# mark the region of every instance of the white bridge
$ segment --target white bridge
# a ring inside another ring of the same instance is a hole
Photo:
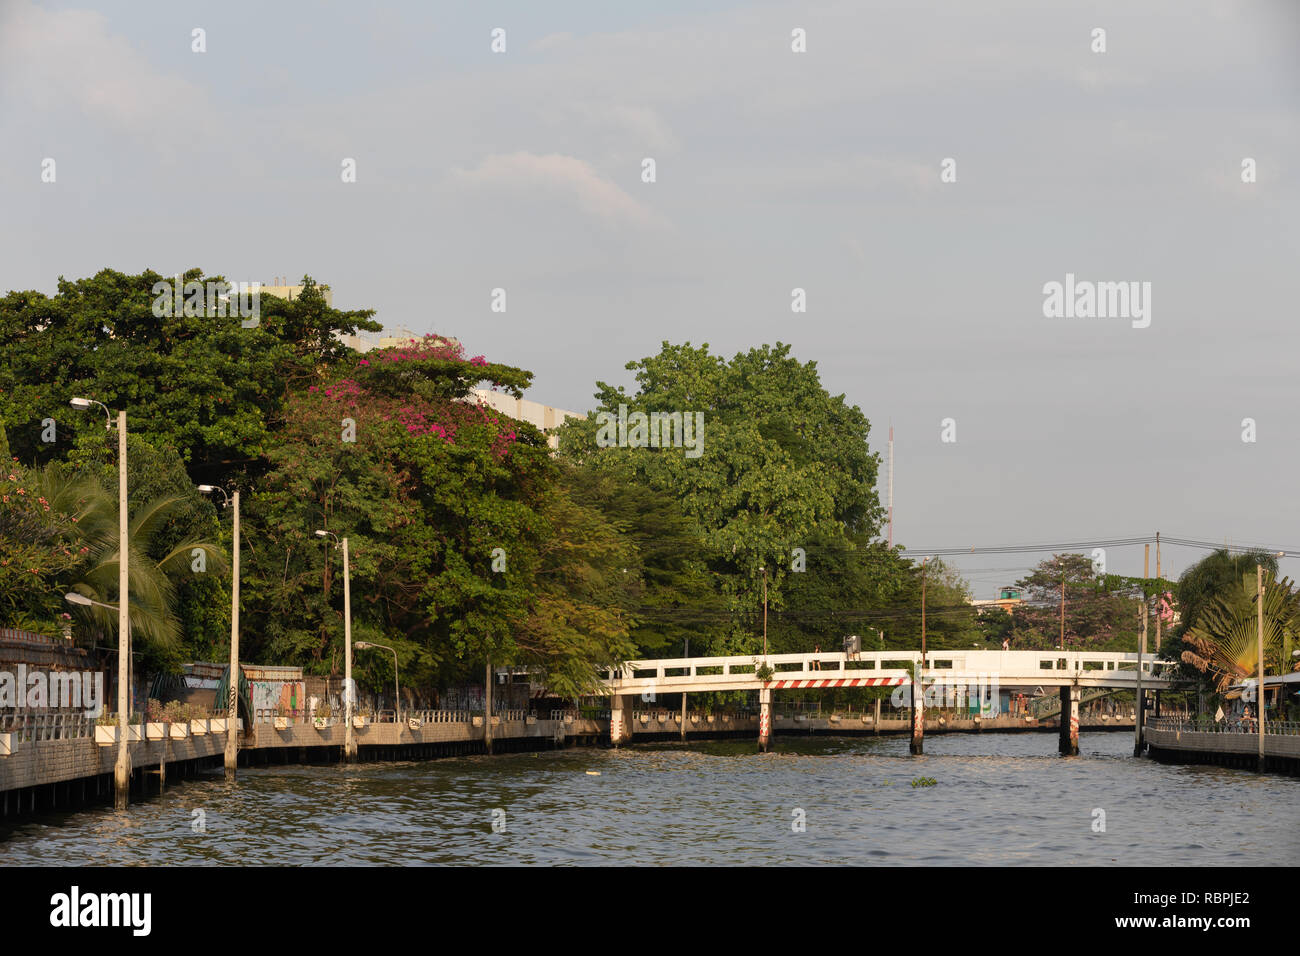
[[[843,652],[669,659],[627,662],[622,668],[606,670],[603,685],[610,695],[747,690],[895,686],[910,683],[908,666],[920,667],[921,652],[865,651],[850,655]],[[924,684],[997,683],[1001,686],[1104,687],[1120,689],[1137,688],[1138,654],[1125,652],[989,651],[973,650],[929,650],[922,678]],[[1163,673],[1170,663],[1145,655],[1141,659],[1143,688],[1162,689],[1171,686]],[[755,672],[764,663],[773,669],[771,680],[761,681]]]
[[[865,651],[851,654],[842,652],[690,658],[632,661],[606,671],[601,685],[611,697],[611,739],[616,745],[628,737],[627,717],[637,699],[649,699],[649,695],[722,691],[759,691],[759,745],[765,750],[770,737],[772,692],[781,690],[903,686],[912,683],[910,670],[921,667],[920,651]],[[1069,737],[1077,754],[1079,688],[1137,689],[1140,680],[1143,691],[1170,688],[1169,662],[1128,652],[1030,651],[938,650],[928,652],[921,676],[922,686],[957,687],[979,698],[1002,687],[1061,687],[1063,710],[1070,711]],[[917,737],[924,732],[920,706],[914,710]]]

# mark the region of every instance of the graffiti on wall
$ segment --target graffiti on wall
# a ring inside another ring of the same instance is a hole
[[[257,681],[248,681],[254,712],[268,711],[297,715],[307,706],[303,681]]]

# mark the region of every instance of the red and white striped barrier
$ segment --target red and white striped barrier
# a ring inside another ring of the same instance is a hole
[[[863,678],[784,680],[776,680],[768,682],[765,686],[775,689],[792,688],[820,688],[894,686],[902,685],[909,679],[905,677],[893,678]]]

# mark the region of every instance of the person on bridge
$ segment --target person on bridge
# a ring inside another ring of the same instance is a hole
[[[1009,650],[1009,639],[1004,637],[1001,647],[1003,651]]]

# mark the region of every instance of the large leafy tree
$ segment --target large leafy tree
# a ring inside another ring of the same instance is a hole
[[[607,527],[617,531],[633,549],[620,574],[629,584],[630,634],[638,658],[685,655],[689,649],[698,654],[710,645],[707,635],[724,631],[728,614],[714,574],[710,571],[695,522],[684,514],[678,497],[634,479],[629,466],[607,461],[608,467],[597,468],[565,464],[562,468],[566,495],[585,507],[596,509]]]
[[[868,534],[860,533],[813,540],[803,561],[791,558],[782,607],[772,614],[771,645],[775,652],[807,652],[819,645],[823,650],[839,650],[843,637],[857,633],[864,649],[919,648],[921,628],[921,567]],[[954,570],[934,559],[925,567],[927,647],[967,647],[979,638],[966,584]]]
[[[1082,554],[1066,553],[1044,560],[1032,572],[1016,583],[1025,590],[1025,602],[1013,609],[1013,646],[1048,649],[1059,646],[1062,590],[1064,584],[1065,616],[1065,649],[1135,650],[1142,594],[1141,581],[1099,574],[1091,559]]]
[[[635,394],[598,381],[598,409],[616,416],[621,405],[643,413],[703,413],[702,443],[688,456],[686,447],[601,447],[597,418],[568,424],[561,444],[565,454],[589,467],[614,469],[627,479],[678,499],[682,512],[694,522],[704,560],[725,610],[725,620],[700,635],[711,653],[751,653],[761,648],[764,576],[770,609],[785,608],[793,550],[816,541],[849,548],[847,534],[875,534],[882,516],[874,486],[879,459],[867,447],[869,425],[861,411],[824,391],[814,362],[802,363],[790,356],[788,345],[763,346],[726,360],[710,353],[708,347],[664,343],[660,354],[627,364],[638,382]]]
[[[544,436],[469,399],[470,388],[485,380],[519,393],[529,373],[464,357],[459,348],[432,336],[417,346],[369,353],[346,375],[291,397],[277,446],[269,455],[271,469],[248,498],[249,578],[257,602],[249,615],[269,654],[321,672],[338,673],[342,662],[343,609],[340,559],[313,532],[323,528],[350,540],[353,634],[394,644],[408,679],[420,682],[473,678],[485,657],[504,664],[521,656],[517,636],[534,606],[536,573],[547,522],[539,508],[554,478]]]
[[[303,277],[304,293],[292,302],[263,295],[258,326],[250,328],[219,301],[224,279],[191,268],[179,280],[202,284],[193,301],[162,302],[158,287],[173,288],[173,280],[148,270],[133,276],[106,269],[90,278],[59,282],[55,296],[30,291],[11,292],[0,299],[0,417],[9,427],[13,453],[25,462],[66,458],[74,444],[68,439],[101,428],[94,415],[70,412],[67,401],[76,394],[93,398],[113,409],[126,408],[131,433],[158,447],[177,448],[193,478],[216,482],[268,451],[271,430],[292,384],[322,376],[349,352],[333,335],[380,328],[368,310],[346,312],[329,308],[311,277]],[[56,420],[56,442],[45,441],[48,419]]]
[[[634,603],[640,590],[644,569],[635,541],[627,532],[628,526],[610,519],[592,499],[591,477],[572,467],[564,467],[553,491],[546,496],[540,513],[546,529],[537,542],[533,568],[534,589],[526,621],[514,632],[518,660],[536,670],[552,695],[571,698],[594,690],[599,667],[619,664],[640,654],[633,634],[635,619]]]

